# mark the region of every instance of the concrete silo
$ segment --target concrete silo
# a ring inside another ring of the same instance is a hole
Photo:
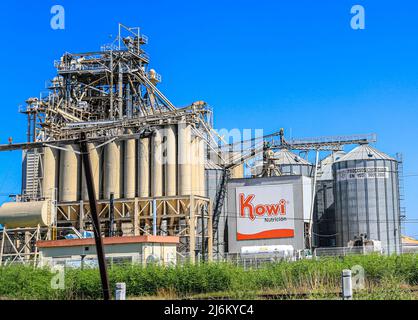
[[[385,254],[400,253],[400,212],[398,178],[398,164],[396,160],[366,144],[357,147],[334,163],[333,167],[336,222],[337,246],[346,246],[349,241],[364,234],[371,240],[380,240]]]

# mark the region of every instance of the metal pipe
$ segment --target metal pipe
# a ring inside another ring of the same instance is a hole
[[[85,175],[88,192],[90,207],[90,211],[93,222],[95,239],[95,243],[101,278],[103,297],[104,300],[110,300],[110,293],[109,284],[106,265],[104,248],[101,235],[100,223],[98,215],[96,195],[95,190],[89,152],[87,144],[86,137],[85,133],[81,133],[80,146],[82,160],[85,168]]]

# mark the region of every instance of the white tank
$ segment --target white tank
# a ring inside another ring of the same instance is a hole
[[[149,148],[150,144],[150,138],[143,138],[138,140],[138,197],[149,197],[150,193],[149,191],[150,165],[150,152]]]
[[[178,181],[179,195],[191,195],[191,185],[192,181],[191,174],[191,128],[189,124],[183,123],[179,123],[178,126]]]
[[[55,197],[54,193],[55,188],[57,188],[56,182],[56,178],[57,162],[59,151],[49,147],[44,148],[43,165],[44,173],[42,187],[42,192],[43,192],[42,196],[46,199],[52,199]]]
[[[135,179],[136,175],[135,164],[136,157],[135,156],[135,139],[129,139],[125,141],[124,169],[124,198],[135,198],[135,183],[136,183]],[[132,133],[131,131],[127,133]]]
[[[120,198],[120,147],[119,143],[115,142],[111,142],[105,146],[104,165],[104,177],[103,181],[104,189],[104,199],[109,199],[112,192],[115,199]]]
[[[203,139],[199,138],[198,147],[198,157],[199,155],[198,162],[198,170],[199,192],[198,194],[202,196],[206,196],[206,191],[205,185],[206,187],[205,180],[205,167],[206,155],[205,151],[206,151],[205,147],[205,143]]]
[[[176,141],[175,126],[171,125],[166,127],[165,132],[166,139],[165,148],[165,196],[175,196],[177,193],[177,172],[176,149]]]
[[[198,165],[199,159],[199,154],[198,137],[194,137],[193,139],[192,137],[191,148],[191,170],[192,172],[191,177],[192,185],[191,183],[192,194],[198,195],[199,183],[199,179],[198,175],[199,173],[198,169],[199,169]]]
[[[87,146],[90,154],[90,159],[93,178],[94,188],[95,186],[96,199],[99,199],[99,194],[100,192],[99,187],[100,171],[101,173],[100,166],[100,161],[99,150],[96,149],[94,144],[89,142]],[[85,202],[89,200],[86,182],[84,168],[84,164],[82,164],[82,178],[81,176],[82,184],[82,198]]]
[[[151,152],[152,156],[151,165],[151,197],[159,197],[163,195],[163,157],[162,138],[161,129],[157,129],[154,133],[151,140]]]
[[[46,226],[50,224],[51,218],[50,212],[51,208],[49,201],[37,201],[35,202],[8,202],[3,204],[0,208],[0,224],[4,225],[8,228],[31,227],[35,227],[38,225],[42,226]]]
[[[67,151],[61,150],[60,153],[60,166],[59,189],[59,200],[63,202],[78,201],[78,158],[75,152],[76,147],[72,145],[69,145],[66,147]]]

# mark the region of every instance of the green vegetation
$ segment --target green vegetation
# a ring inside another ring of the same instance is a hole
[[[195,265],[185,265],[173,267],[153,266],[144,267],[138,266],[120,266],[109,269],[109,277],[113,293],[116,282],[126,282],[128,298],[207,298],[212,297],[258,299],[265,296],[280,299],[302,298],[307,299],[337,299],[340,288],[340,276],[343,269],[359,265],[365,269],[366,283],[365,289],[356,291],[354,298],[361,299],[413,299],[418,297],[413,288],[418,285],[418,256],[413,255],[391,256],[368,255],[370,256],[352,256],[341,258],[323,258],[319,260],[303,260],[291,263],[285,262],[265,265],[258,269],[246,269],[226,263],[215,263]],[[101,295],[100,277],[97,269],[67,269],[65,273],[65,288],[61,290],[52,289],[50,283],[54,275],[47,269],[36,269],[32,267],[16,265],[0,268],[0,299],[100,299]]]

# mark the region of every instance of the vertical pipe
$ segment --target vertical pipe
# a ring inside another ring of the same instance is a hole
[[[150,168],[150,161],[149,157],[150,149],[149,151],[150,142],[150,138],[143,138],[138,140],[138,196],[142,198],[150,196],[149,188]]]
[[[152,137],[152,143],[151,148],[152,152],[151,171],[151,197],[161,197],[163,194],[163,165],[162,161],[163,159],[162,144],[162,140],[161,129],[156,129]]]
[[[178,123],[178,186],[180,195],[191,195],[191,178],[191,148],[190,149],[191,142],[191,129],[190,125],[184,122]]]
[[[124,198],[135,198],[135,179],[136,175],[135,168],[135,139],[129,139],[125,141],[124,171]],[[131,131],[127,133],[133,133]]]
[[[77,186],[78,182],[77,163],[77,156],[74,151],[75,151],[75,147],[72,145],[67,145],[66,151],[62,150],[60,158],[60,181],[59,185],[60,193],[60,199],[64,202],[77,201]]]
[[[315,162],[314,175],[312,188],[311,201],[310,213],[309,226],[309,243],[311,254],[312,254],[313,243],[312,242],[312,232],[313,218],[314,204],[316,188],[317,175],[319,158],[319,150],[316,150],[316,158]]]
[[[192,174],[191,175],[191,190],[192,194],[197,195],[198,195],[198,189],[199,185],[198,176],[198,137],[193,137],[191,143],[191,153],[190,151],[191,157],[191,170]]]
[[[156,199],[153,199],[152,203],[153,223],[153,235],[156,236],[157,234],[157,203]]]

